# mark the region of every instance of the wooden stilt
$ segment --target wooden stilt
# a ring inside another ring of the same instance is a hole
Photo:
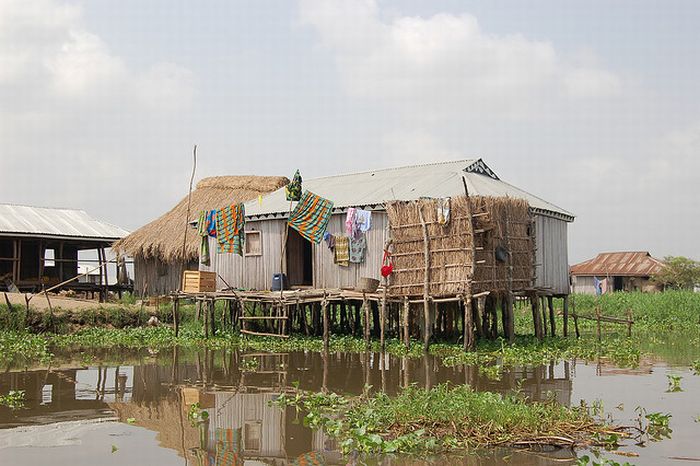
[[[328,307],[328,303],[324,292],[324,297],[321,305],[321,309],[323,316],[323,339],[324,351],[328,351],[329,345],[329,324]]]
[[[547,311],[546,300],[545,296],[543,296],[539,299],[541,300],[542,328],[542,332],[543,336],[547,336]]]
[[[536,337],[541,340],[544,337],[543,332],[543,325],[541,319],[541,315],[539,305],[540,299],[535,293],[531,298],[533,313],[535,332]]]
[[[475,339],[481,337],[482,335],[481,307],[481,302],[482,298],[478,298],[476,299],[472,299],[471,308],[475,332]]]
[[[506,311],[508,324],[506,330],[506,338],[512,343],[514,340],[515,335],[514,326],[514,300],[513,293],[509,291],[506,295]]]
[[[550,332],[551,336],[556,336],[556,327],[555,314],[553,302],[553,297],[548,295],[547,300],[549,310],[550,326]]]
[[[365,344],[368,348],[370,345],[370,314],[369,303],[366,297],[365,293],[363,293],[363,297],[362,308],[364,312],[364,338]]]
[[[386,351],[385,350],[385,329],[386,317],[387,295],[387,288],[388,286],[386,277],[384,277],[384,283],[382,297],[380,312],[380,347],[382,352]]]
[[[498,320],[497,309],[499,305],[500,297],[499,295],[493,296],[489,295],[490,300],[490,325],[491,323],[490,332],[490,338],[495,340],[498,336]]]
[[[470,351],[474,349],[475,345],[473,320],[472,317],[473,316],[471,303],[473,299],[469,296],[462,299],[461,303],[463,309],[464,329],[463,342],[465,351]]]
[[[569,297],[570,296],[566,295],[563,298],[563,335],[564,337],[568,337],[568,330],[569,308]]]
[[[173,322],[175,334],[176,338],[179,334],[179,299],[174,297],[173,302],[173,307],[172,311],[173,317]]]
[[[402,326],[403,332],[403,340],[404,344],[407,350],[410,346],[409,321],[410,305],[408,297],[404,297],[403,308],[402,322],[403,322]]]

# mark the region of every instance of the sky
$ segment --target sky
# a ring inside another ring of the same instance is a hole
[[[0,202],[85,209],[93,216],[133,230],[172,208],[188,191],[193,145],[198,144],[197,180],[211,175],[292,175],[297,167],[305,178],[395,166],[480,157],[505,180],[576,214],[569,230],[569,257],[572,264],[608,250],[649,250],[654,256],[685,255],[700,260],[698,187],[700,167],[700,2],[675,0],[484,1],[276,0],[150,0],[0,0]]]

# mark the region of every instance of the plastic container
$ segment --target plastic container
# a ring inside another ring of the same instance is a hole
[[[277,291],[284,290],[288,289],[288,284],[286,275],[282,273],[275,273],[272,277],[271,291]]]

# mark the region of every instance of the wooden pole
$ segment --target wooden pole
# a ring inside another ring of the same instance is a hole
[[[569,308],[569,297],[570,296],[566,295],[563,298],[563,333],[564,337],[568,337],[568,330]]]
[[[323,340],[324,352],[327,352],[329,347],[329,328],[328,307],[328,303],[325,292],[324,293],[323,300],[321,305],[322,309],[323,325]]]
[[[364,317],[364,339],[366,347],[370,347],[370,328],[369,324],[370,320],[370,316],[369,303],[364,292],[363,293],[363,297],[362,306]]]
[[[406,295],[403,302],[403,313],[402,318],[403,326],[402,324],[403,336],[403,340],[407,350],[410,346],[409,320],[410,308],[409,298]]]
[[[541,340],[544,338],[543,332],[543,327],[541,319],[541,314],[539,308],[539,302],[540,300],[538,294],[534,294],[531,299],[533,308],[534,324],[536,337]]]
[[[512,291],[509,291],[506,295],[506,310],[508,325],[507,323],[506,336],[511,344],[514,340],[515,335],[514,326],[514,297]]]
[[[553,296],[548,296],[547,299],[549,311],[550,323],[551,336],[555,336],[556,334],[556,329],[555,314],[553,302]]]
[[[575,332],[576,338],[579,339],[580,337],[580,333],[578,323],[578,316],[575,311],[572,315],[574,320]]]
[[[595,313],[597,324],[597,336],[598,342],[600,342],[602,338],[601,327],[601,312],[599,306],[596,306]]]
[[[628,308],[627,313],[627,320],[628,318],[627,325],[627,337],[631,337],[632,335],[632,329],[633,319],[632,310]]]
[[[465,351],[470,351],[474,349],[474,329],[472,315],[473,315],[471,302],[472,300],[471,296],[468,296],[461,301],[463,309],[464,329],[463,343]]]
[[[541,303],[541,309],[542,321],[541,319],[542,327],[542,332],[543,336],[547,336],[547,312],[546,299],[544,295],[540,297]]]
[[[382,297],[380,312],[380,348],[383,353],[385,349],[385,328],[387,297],[387,289],[388,285],[386,276],[383,279],[384,283]]]
[[[193,163],[191,175],[189,184],[189,188],[187,200],[187,204],[186,215],[184,223],[184,231],[182,249],[182,256],[180,257],[186,258],[187,256],[186,252],[187,236],[189,228],[190,228],[189,224],[191,201],[191,195],[193,186],[193,182],[195,175],[196,171],[197,159],[197,145],[194,145],[193,152]]]
[[[172,315],[173,313],[173,322],[176,338],[179,334],[179,298],[175,297],[173,299]]]
[[[424,275],[423,298],[424,325],[423,340],[424,351],[428,350],[431,335],[430,314],[430,306],[429,297],[430,287],[429,283],[430,277],[430,250],[428,230],[422,211],[420,203],[416,203],[420,222],[422,227],[424,250]]]

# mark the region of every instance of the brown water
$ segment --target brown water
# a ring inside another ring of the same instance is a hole
[[[507,393],[516,389],[535,400],[553,397],[561,404],[570,405],[599,400],[616,421],[628,425],[636,418],[635,407],[671,414],[672,438],[640,447],[628,444],[622,450],[640,454],[638,458],[627,458],[610,453],[604,455],[621,463],[650,464],[692,463],[700,460],[700,423],[695,421],[700,414],[700,378],[683,368],[672,368],[661,362],[646,362],[636,371],[573,361],[509,371],[498,381],[490,379],[473,366],[443,367],[439,360],[428,356],[418,359],[383,357],[378,353],[362,354],[334,353],[327,355],[299,352],[281,354],[210,351],[193,352],[176,349],[153,354],[144,352],[119,355],[120,365],[93,362],[106,359],[115,360],[115,353],[90,355],[90,364],[59,357],[57,367],[7,372],[0,375],[0,393],[16,390],[26,390],[25,408],[13,411],[0,406],[0,464],[106,465],[341,464],[572,464],[579,453],[566,449],[543,452],[526,452],[503,449],[475,454],[432,457],[341,458],[334,441],[321,432],[305,428],[293,408],[282,410],[268,403],[298,380],[300,388],[359,394],[367,384],[392,394],[410,382],[429,387],[442,382],[467,383],[476,389]],[[188,419],[188,411],[195,402],[210,415],[208,423],[194,428]],[[216,457],[215,443],[221,435],[231,435],[233,446],[227,459]],[[682,392],[667,393],[667,373],[682,375]]]

